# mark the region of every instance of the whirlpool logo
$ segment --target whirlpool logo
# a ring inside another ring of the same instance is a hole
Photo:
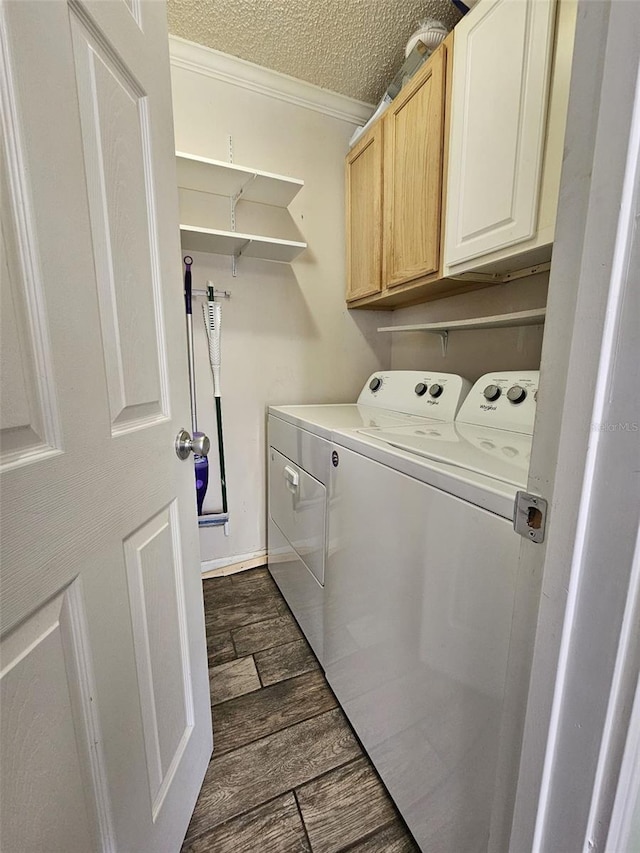
[[[497,410],[497,406],[487,405],[488,404],[483,404],[480,406],[481,410],[490,411],[492,411]]]

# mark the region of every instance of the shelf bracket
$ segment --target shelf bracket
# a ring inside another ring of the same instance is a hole
[[[238,202],[242,197],[246,189],[252,182],[256,180],[258,174],[254,173],[245,182],[231,199],[232,205],[233,215],[235,218],[235,208]]]
[[[257,177],[257,173],[255,173],[250,176],[240,188],[236,194],[230,197],[231,231],[236,232],[236,206],[238,202],[242,197],[248,185],[254,181]],[[233,277],[237,277],[237,259],[247,244],[244,245],[235,256],[234,254],[232,265],[232,273]]]
[[[230,213],[231,227],[231,231],[236,231],[235,206],[235,202],[233,196],[230,200]]]
[[[449,332],[445,330],[437,333],[439,335],[441,342],[441,346],[442,356],[446,358],[448,344]]]
[[[551,267],[550,261],[546,263],[542,263],[526,268],[509,272],[503,275],[503,282],[507,283],[507,282],[518,279],[534,275],[543,272],[550,271]]]
[[[252,243],[253,241],[250,239],[243,243],[241,247],[235,252],[232,258],[232,276],[235,277],[237,276],[237,263],[246,247]]]

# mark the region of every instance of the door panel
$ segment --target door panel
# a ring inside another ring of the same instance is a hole
[[[385,212],[386,232],[384,262],[384,281],[388,288],[438,271],[440,256],[441,196],[443,160],[445,96],[445,50],[442,46],[434,53],[413,84],[409,84],[390,106],[384,118],[385,132]]]
[[[98,283],[102,336],[113,433],[138,427],[150,420],[166,415],[166,387],[161,387],[161,377],[166,378],[164,348],[159,346],[155,315],[159,307],[157,245],[153,225],[155,218],[152,165],[149,147],[150,133],[147,97],[137,81],[125,77],[102,46],[97,44],[79,21],[73,22],[73,37],[84,147],[87,154],[89,205]]]
[[[83,851],[95,849],[97,827],[106,848],[112,842],[99,724],[89,699],[93,691],[93,675],[88,657],[86,626],[80,581],[76,580],[2,640],[1,648],[3,667],[0,677],[2,764],[0,810],[3,850],[48,850]]]
[[[9,193],[2,193],[3,254],[1,292],[17,330],[3,341],[10,373],[2,371],[2,393],[13,401],[2,421],[2,605],[0,639],[3,645],[3,702],[2,761],[16,770],[3,776],[3,822],[30,841],[29,852],[91,850],[172,853],[180,847],[211,752],[211,723],[192,460],[180,462],[172,449],[177,431],[190,421],[166,26],[163,5],[155,2],[0,2],[2,146]],[[20,747],[14,733],[39,745],[34,753]]]
[[[5,147],[0,149],[0,198],[5,200],[1,210],[0,275],[3,283],[0,308],[0,357],[3,368],[3,382],[0,390],[1,466],[19,465],[56,448],[59,427],[57,421],[48,332],[43,304],[42,280],[35,254],[32,249],[34,234],[28,189],[23,171],[23,156],[16,116],[5,89],[2,93],[2,127]],[[5,78],[9,69],[4,68]]]
[[[347,299],[354,299],[378,293],[382,286],[382,198],[383,134],[382,122],[378,122],[352,150],[347,158],[346,173],[347,249]]]
[[[397,202],[402,188],[403,202],[412,213],[412,228],[426,236],[425,221],[426,207],[415,198],[421,193],[416,187],[416,176],[420,174],[421,165],[424,161],[427,154],[427,134],[415,131],[421,127],[420,119],[423,114],[429,114],[432,95],[432,81],[430,77],[418,91],[395,116],[395,133],[396,155],[393,165],[394,172],[393,181]],[[405,228],[395,228],[393,252],[395,263],[400,267],[414,267],[420,260],[422,240],[415,242]]]
[[[0,354],[7,381],[3,386],[2,406],[0,412],[3,440],[3,454],[7,458],[30,449],[34,449],[45,444],[44,418],[36,380],[36,369],[34,348],[30,333],[28,313],[24,283],[14,274],[17,266],[15,262],[16,253],[12,252],[11,262],[5,224],[2,222],[2,244],[1,248],[2,276],[7,283],[2,292]],[[7,185],[3,184],[3,195]]]
[[[193,699],[189,677],[189,653],[184,641],[187,629],[185,612],[179,593],[182,588],[182,569],[176,508],[173,504],[149,521],[124,542],[138,679],[141,686],[141,705],[150,793],[155,818],[172,776],[193,728]]]

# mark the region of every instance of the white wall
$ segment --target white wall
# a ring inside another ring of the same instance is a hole
[[[541,326],[514,328],[450,332],[446,357],[442,357],[440,336],[419,332],[389,333],[392,340],[391,368],[395,369],[414,368],[426,368],[461,374],[473,382],[485,373],[497,370],[539,369],[543,330]],[[546,303],[549,273],[543,273],[528,278],[434,301],[423,305],[393,311],[391,325],[402,325],[460,319],[511,312],[543,307]]]
[[[177,150],[228,161],[228,134],[233,138],[233,162],[303,179],[306,184],[289,208],[291,217],[270,216],[263,222],[275,236],[294,236],[296,228],[310,247],[290,266],[241,258],[236,279],[231,276],[231,258],[194,253],[193,287],[201,287],[211,278],[218,288],[230,290],[233,298],[223,303],[223,341],[222,396],[231,523],[229,538],[218,528],[201,529],[201,550],[205,570],[266,549],[265,414],[267,404],[353,401],[370,372],[390,365],[391,338],[376,332],[376,327],[391,318],[384,312],[348,312],[345,303],[344,190],[344,157],[356,122],[325,113],[203,73],[197,67],[176,67],[175,56],[186,45],[172,39],[172,80]],[[212,391],[200,305],[194,311],[200,427],[216,440]],[[211,485],[205,509],[220,510],[219,490]],[[265,210],[243,210],[240,202],[238,230],[242,230],[242,218],[264,218]],[[199,57],[216,62],[216,53],[192,46]],[[304,94],[305,86],[283,78],[283,86]],[[362,106],[343,98],[345,111],[362,112]],[[332,94],[330,112],[340,102]],[[318,95],[306,86],[310,98]],[[229,219],[218,226],[229,228]],[[210,460],[215,460],[215,442]],[[218,474],[213,464],[211,476]]]

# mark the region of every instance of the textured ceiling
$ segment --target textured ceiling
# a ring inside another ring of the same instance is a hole
[[[377,103],[403,60],[405,43],[419,23],[426,18],[435,18],[452,27],[460,17],[451,0],[168,0],[169,32],[178,36],[369,103]]]

